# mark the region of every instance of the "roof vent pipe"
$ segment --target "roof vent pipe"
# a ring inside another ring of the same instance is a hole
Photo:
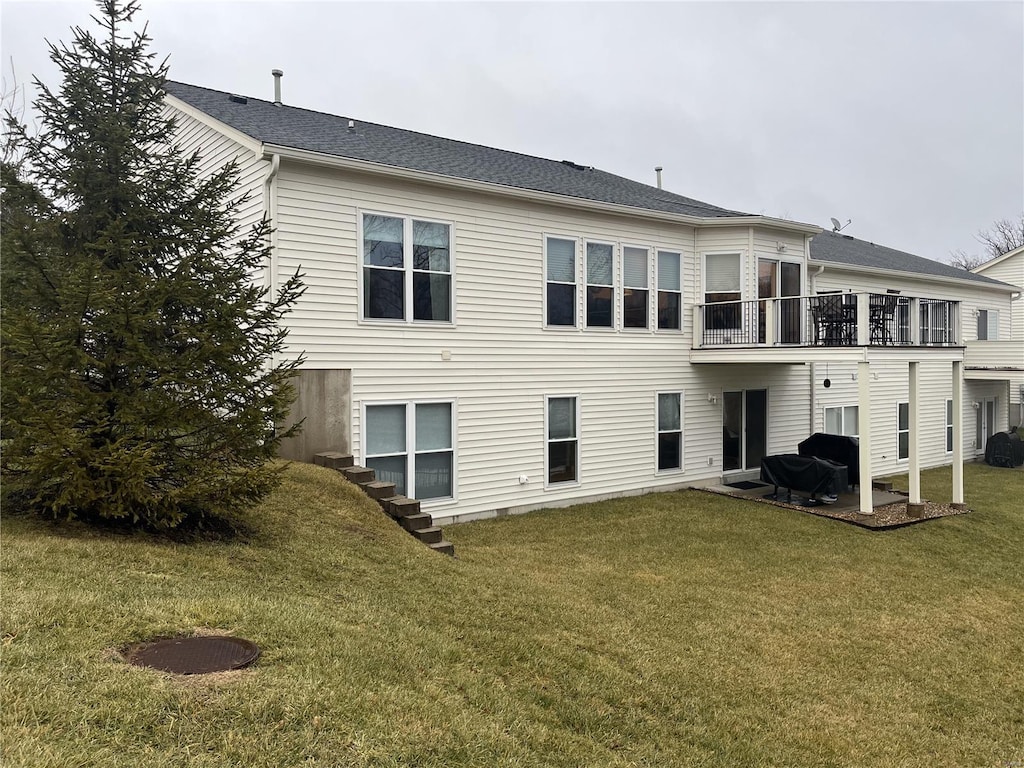
[[[655,168],[657,183],[657,188],[662,190],[662,175],[663,167],[659,166]]]
[[[281,79],[283,76],[283,70],[275,69],[271,71],[274,78],[274,103],[277,107],[282,105],[281,94]]]

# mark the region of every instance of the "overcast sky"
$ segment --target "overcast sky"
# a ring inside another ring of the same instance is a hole
[[[1024,6],[1023,2],[775,2],[537,3],[505,2],[399,3],[143,0],[140,18],[148,21],[153,51],[169,57],[171,79],[270,100],[273,95],[272,68],[284,69],[283,101],[293,105],[559,160],[566,159],[653,184],[655,166],[662,165],[667,189],[727,208],[829,226],[830,217],[853,221],[845,233],[945,262],[954,248],[980,254],[974,234],[997,219],[1018,217],[1024,209]],[[36,76],[52,87],[59,84],[43,40],[70,41],[72,25],[92,27],[93,3],[0,0],[5,91]]]

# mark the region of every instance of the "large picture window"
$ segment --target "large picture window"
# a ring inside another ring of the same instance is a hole
[[[613,246],[609,244],[588,242],[586,246],[586,324],[588,328],[601,327],[610,328],[614,326],[614,278],[613,274],[614,256]]]
[[[395,483],[397,493],[421,500],[454,498],[454,432],[453,407],[451,402],[416,402],[373,405],[366,405],[364,426],[365,466],[375,470],[378,480]]]
[[[578,427],[578,401],[576,397],[548,397],[547,402],[546,430],[547,450],[547,483],[553,484],[577,482],[579,478],[578,472],[579,450]]]
[[[451,224],[401,217],[367,213],[362,216],[363,319],[447,322],[452,321],[452,292]]]
[[[548,326],[576,327],[576,241],[561,238],[547,237],[545,246],[546,262],[546,309]]]
[[[623,250],[623,267],[622,272],[623,294],[623,328],[647,328],[649,323],[649,310],[648,269],[649,254],[647,249],[627,246]]]
[[[657,466],[659,471],[682,469],[682,433],[681,414],[682,396],[680,392],[668,392],[657,394]]]
[[[681,255],[675,252],[657,251],[657,326],[659,330],[679,330],[681,326]]]

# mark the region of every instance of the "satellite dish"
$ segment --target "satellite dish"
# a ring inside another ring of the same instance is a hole
[[[831,218],[831,222],[833,226],[833,231],[838,232],[841,228],[841,224],[835,217]]]

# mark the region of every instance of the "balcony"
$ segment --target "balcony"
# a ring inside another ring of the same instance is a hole
[[[960,301],[873,293],[828,293],[815,295],[726,302],[696,305],[693,314],[693,350],[736,352],[740,349],[769,354],[751,354],[735,360],[799,362],[821,356],[833,357],[847,349],[861,358],[865,349],[956,348],[961,345]],[[691,355],[693,362],[726,360],[721,355]],[[854,355],[840,355],[854,359]]]

